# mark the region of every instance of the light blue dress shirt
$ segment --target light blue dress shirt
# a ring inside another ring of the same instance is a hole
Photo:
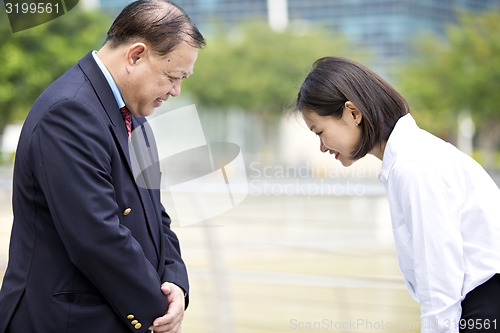
[[[94,59],[101,70],[107,81],[112,91],[116,101],[120,109],[125,106],[125,103],[122,96],[120,91],[109,71],[98,57],[97,55],[97,51],[94,50],[92,53]]]

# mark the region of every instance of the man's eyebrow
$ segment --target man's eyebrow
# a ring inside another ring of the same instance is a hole
[[[193,71],[189,72],[185,72],[181,70],[177,71],[172,71],[172,72],[164,70],[163,70],[165,74],[170,75],[175,74],[179,74],[183,76],[189,76],[193,74],[194,73]]]

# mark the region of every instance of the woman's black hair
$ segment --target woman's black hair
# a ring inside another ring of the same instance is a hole
[[[307,76],[299,91],[294,111],[305,112],[314,112],[321,116],[330,116],[341,119],[345,103],[350,100],[363,116],[360,124],[362,133],[360,142],[356,150],[352,152],[351,158],[356,159],[363,157],[382,141],[387,141],[398,119],[410,112],[407,101],[387,82],[367,67],[348,59],[337,57],[326,57],[318,59],[314,64],[313,68]]]
[[[183,9],[169,1],[163,0],[139,0],[129,4],[125,7],[114,21],[107,34],[107,38],[105,43],[110,43],[111,47],[117,47],[136,40],[143,41],[149,45],[158,55],[163,56],[173,51],[180,43],[184,41],[194,47],[201,48],[206,44],[204,38],[195,25]]]

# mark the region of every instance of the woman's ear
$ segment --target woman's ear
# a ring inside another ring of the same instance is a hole
[[[361,124],[362,118],[363,117],[362,114],[357,108],[351,101],[346,101],[345,104],[345,109],[350,113],[350,117],[352,118],[356,125],[357,126],[359,126]]]

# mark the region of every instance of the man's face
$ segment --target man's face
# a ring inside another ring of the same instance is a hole
[[[158,56],[155,52],[150,49],[146,49],[143,53],[139,55],[135,62],[131,67],[133,70],[129,71],[125,89],[122,92],[125,103],[127,107],[134,116],[150,116],[154,111],[154,109],[158,107],[171,96],[175,97],[179,95],[181,91],[181,84],[182,80],[190,76],[193,72],[193,67],[198,55],[198,48],[190,46],[187,42],[182,42],[176,49],[165,56]]]

